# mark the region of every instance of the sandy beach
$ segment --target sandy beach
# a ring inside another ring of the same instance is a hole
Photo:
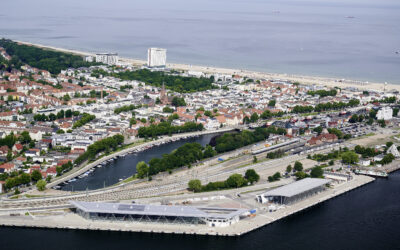
[[[250,78],[258,78],[278,80],[288,80],[293,82],[297,82],[308,85],[321,85],[329,87],[341,87],[339,88],[353,87],[365,90],[387,91],[394,90],[400,91],[400,85],[391,84],[387,84],[385,89],[385,83],[370,82],[353,80],[349,79],[344,79],[312,76],[285,74],[261,72],[247,70],[233,69],[192,65],[173,63],[167,63],[167,67],[171,69],[197,71],[207,73],[216,73],[232,75],[237,74],[242,76],[246,76]],[[95,54],[81,51],[66,49],[20,41],[15,41],[22,44],[45,48],[68,53],[71,53],[84,56],[95,56]],[[140,66],[146,64],[146,60],[119,57],[120,62],[134,65],[135,66]]]

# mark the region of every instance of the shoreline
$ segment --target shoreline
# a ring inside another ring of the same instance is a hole
[[[343,88],[350,87],[354,87],[363,90],[374,90],[380,92],[384,91],[384,83],[344,79],[330,77],[301,75],[282,73],[275,73],[261,72],[249,70],[233,69],[220,67],[216,67],[197,65],[193,65],[177,63],[167,63],[167,67],[173,69],[189,71],[198,71],[206,73],[217,73],[231,75],[237,74],[242,76],[246,76],[250,78],[261,78],[279,80],[286,80],[294,82],[299,82],[305,85],[317,85],[331,87],[339,87]],[[94,56],[95,54],[88,52],[70,49],[67,49],[51,46],[17,40],[12,41],[26,45],[68,53],[84,56]],[[147,63],[145,60],[132,58],[120,57],[119,60],[123,62],[137,66],[141,66]],[[386,91],[395,90],[400,92],[400,85],[392,84],[386,84]]]

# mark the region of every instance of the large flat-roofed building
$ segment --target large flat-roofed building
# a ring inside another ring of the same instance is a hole
[[[242,216],[246,216],[249,210],[232,208],[212,208],[204,207],[182,206],[151,205],[116,203],[83,202],[77,201],[72,201],[70,202],[75,208],[77,213],[86,219],[99,220],[129,221],[142,222],[167,223],[196,224],[205,224],[212,227],[222,227],[231,225],[239,221]]]
[[[166,65],[166,54],[167,50],[162,48],[149,48],[148,51],[148,58],[147,63],[149,67],[165,67]]]
[[[381,108],[377,113],[376,116],[378,120],[391,120],[393,117],[393,109],[389,107],[385,107]]]
[[[116,53],[99,53],[97,54],[96,55],[96,62],[99,62],[110,65],[114,65],[118,63],[118,54]]]
[[[306,178],[295,182],[272,190],[256,196],[257,201],[263,203],[269,203],[267,202],[282,204],[291,204],[313,195],[324,190],[326,183],[327,185],[331,180],[317,178]]]

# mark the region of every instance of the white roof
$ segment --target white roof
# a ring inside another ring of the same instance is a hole
[[[262,194],[262,196],[275,196],[292,197],[299,194],[303,193],[312,189],[326,184],[330,182],[330,180],[318,178],[306,178],[301,180],[300,180],[290,184],[277,188]]]

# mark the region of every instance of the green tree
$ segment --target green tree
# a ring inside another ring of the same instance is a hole
[[[30,183],[31,179],[31,176],[30,175],[26,173],[22,173],[18,178],[19,179],[19,183],[23,184],[27,184]]]
[[[19,135],[21,136],[17,139],[23,144],[26,144],[30,143],[31,139],[31,138],[28,131],[24,131]]]
[[[36,182],[42,179],[42,175],[40,171],[38,170],[34,170],[31,175],[32,180]]]
[[[259,117],[257,113],[253,113],[250,118],[250,120],[252,123],[256,122],[259,118]]]
[[[138,162],[136,166],[136,170],[138,178],[143,178],[147,176],[149,172],[149,166],[143,161],[139,161],[141,162]]]
[[[211,111],[207,110],[204,112],[204,115],[208,117],[213,117],[213,115]]]
[[[294,170],[297,171],[302,171],[303,169],[303,164],[301,162],[297,161],[296,161],[294,165]]]
[[[67,102],[71,100],[71,97],[67,94],[63,96],[63,101]]]
[[[313,131],[317,133],[318,133],[319,136],[321,134],[323,129],[321,128],[323,127],[319,126],[313,129]]]
[[[295,175],[297,180],[300,180],[305,178],[309,176],[308,175],[302,171],[298,171],[300,172],[296,172]]]
[[[312,168],[310,175],[313,178],[322,178],[323,176],[323,171],[322,167],[318,166],[315,166],[317,167]]]
[[[290,165],[288,165],[286,169],[286,172],[289,173],[292,171],[292,166]]]
[[[259,181],[260,177],[256,172],[254,169],[248,169],[245,173],[245,179],[252,184]]]
[[[257,163],[258,160],[256,156],[254,154],[253,159],[253,163]]]
[[[353,114],[349,120],[350,123],[354,123],[358,122],[359,118],[357,114],[354,114],[354,116]]]
[[[246,184],[246,180],[244,179],[242,175],[238,174],[232,174],[226,181],[226,183],[228,187],[236,188],[241,187]]]
[[[196,179],[192,180],[190,180],[188,184],[189,191],[190,190],[194,192],[200,192],[202,188],[202,185],[200,180]]]
[[[57,114],[57,119],[63,119],[65,117],[65,113],[64,110],[60,110]]]
[[[66,110],[65,115],[66,118],[68,118],[72,117],[72,111],[73,110],[70,109]]]
[[[273,176],[273,177],[275,180],[279,180],[281,177],[281,176],[280,172],[276,172]]]
[[[270,100],[268,104],[269,107],[275,107],[276,103],[276,100]]]
[[[8,190],[12,188],[17,185],[17,180],[14,178],[8,178],[5,182],[5,186],[7,190],[8,188]]]
[[[44,191],[46,188],[46,181],[44,180],[39,180],[36,185],[37,189],[40,191]]]
[[[182,106],[186,106],[186,102],[185,102],[184,98],[179,98],[181,97],[174,96],[172,100],[172,105],[176,107]]]
[[[355,152],[351,151],[347,151],[347,152],[342,153],[341,158],[342,156],[342,162],[346,164],[354,164],[358,162],[359,161],[359,157],[358,156]]]
[[[7,161],[11,161],[13,159],[13,155],[11,150],[9,150],[6,157]]]

